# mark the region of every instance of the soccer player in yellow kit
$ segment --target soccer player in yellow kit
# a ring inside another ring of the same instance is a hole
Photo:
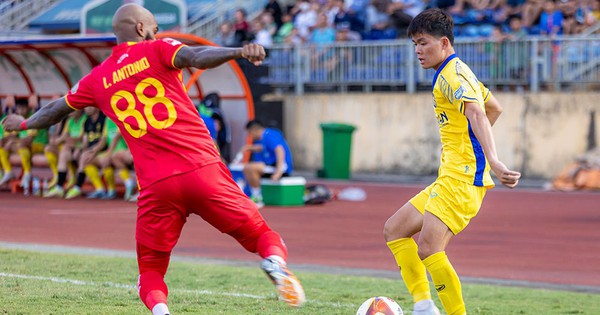
[[[490,168],[502,184],[511,188],[516,186],[521,174],[508,169],[497,157],[491,125],[498,118],[500,106],[496,100],[478,80],[469,67],[456,56],[453,46],[453,19],[440,9],[429,9],[421,13],[413,19],[408,29],[408,34],[413,40],[418,60],[423,68],[436,70],[432,85],[433,89],[434,108],[439,128],[442,145],[441,163],[436,181],[420,192],[388,219],[384,228],[384,235],[388,245],[398,264],[404,281],[415,302],[413,315],[440,314],[431,297],[426,271],[429,272],[444,308],[449,315],[459,315],[466,314],[460,281],[444,250],[452,237],[462,231],[477,213],[487,190],[495,185],[489,173]],[[497,110],[485,114],[487,105]],[[417,242],[411,237],[420,232]]]

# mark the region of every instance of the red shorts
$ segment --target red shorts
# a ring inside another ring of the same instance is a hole
[[[177,242],[188,216],[193,213],[198,215],[223,233],[227,233],[236,229],[249,220],[259,222],[263,219],[256,206],[240,189],[233,180],[229,171],[223,163],[219,162],[201,167],[189,172],[166,178],[143,189],[140,193],[138,200],[138,209],[136,229],[136,241],[152,249],[159,251],[171,251]]]

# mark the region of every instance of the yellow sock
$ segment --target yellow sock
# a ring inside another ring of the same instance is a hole
[[[45,151],[45,155],[47,159],[49,166],[49,167],[55,179],[58,175],[58,162],[57,155],[53,152],[49,151]]]
[[[21,158],[23,173],[31,173],[31,150],[28,148],[20,148],[19,147],[18,152]]]
[[[447,314],[450,315],[462,315],[466,314],[466,308],[463,300],[461,284],[458,276],[450,262],[445,252],[441,251],[432,255],[423,260],[423,262],[431,276],[441,301]]]
[[[73,163],[69,162],[68,165],[68,180],[66,185],[65,186],[65,187],[69,187],[73,186],[75,182],[75,178],[77,173],[77,168]]]
[[[84,171],[86,175],[90,180],[90,181],[96,190],[101,190],[104,188],[100,174],[98,168],[94,165],[88,165],[84,167]]]
[[[12,171],[12,167],[9,160],[9,152],[4,149],[5,148],[0,148],[0,163],[5,173],[8,173]]]
[[[107,190],[110,191],[115,191],[116,187],[115,181],[114,170],[112,167],[107,167],[107,168],[103,170],[103,176],[107,185]]]
[[[400,270],[403,279],[415,303],[422,300],[431,299],[431,295],[428,281],[425,266],[417,254],[418,248],[416,242],[411,238],[402,238],[393,241],[387,242],[387,244],[395,258]]]
[[[130,171],[126,169],[121,169],[123,170],[119,171],[119,176],[123,182],[124,182],[130,179]]]

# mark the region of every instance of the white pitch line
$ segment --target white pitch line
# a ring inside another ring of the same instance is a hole
[[[95,282],[64,278],[56,277],[50,277],[31,275],[6,273],[0,272],[0,277],[5,278],[13,278],[31,280],[48,281],[58,283],[64,283],[84,286],[99,287],[109,287],[132,290],[137,290],[136,285],[131,285],[108,282],[99,283]],[[169,289],[170,292],[176,292],[201,295],[206,295],[223,296],[247,298],[261,300],[265,300],[274,298],[274,296],[255,295],[243,293],[231,292],[218,292],[207,290],[174,289],[173,289]],[[346,303],[340,303],[326,302],[315,300],[307,300],[307,303],[328,306],[336,308],[349,307],[357,307],[357,305]]]

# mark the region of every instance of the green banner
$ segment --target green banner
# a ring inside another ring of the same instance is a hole
[[[126,3],[137,3],[142,5],[155,15],[160,31],[172,31],[183,32],[187,21],[186,10],[186,6],[183,0],[147,0],[143,1],[111,0],[97,0],[89,2],[82,10],[81,29],[83,34],[91,34],[112,33],[112,19],[114,14],[119,7]]]

